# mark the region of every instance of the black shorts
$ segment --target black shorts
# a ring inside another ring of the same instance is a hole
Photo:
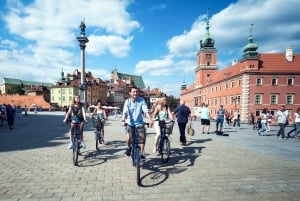
[[[210,125],[210,120],[208,119],[201,119],[201,125]]]
[[[145,144],[146,138],[146,130],[144,126],[132,127],[127,125],[125,128],[127,135],[128,133],[131,137],[135,135],[136,133],[133,131],[136,129],[139,136],[139,141],[141,144]]]

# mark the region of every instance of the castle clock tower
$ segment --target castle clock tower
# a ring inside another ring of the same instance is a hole
[[[206,32],[202,40],[200,40],[200,49],[197,54],[197,65],[195,71],[196,75],[195,82],[196,87],[201,87],[204,85],[208,84],[210,80],[210,76],[217,70],[217,51],[215,47],[214,46],[214,42],[215,42],[209,31],[209,21],[207,16],[206,31]]]

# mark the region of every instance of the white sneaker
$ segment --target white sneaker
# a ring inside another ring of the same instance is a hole
[[[153,150],[153,154],[155,154],[157,150],[156,149],[155,147]]]
[[[81,141],[81,145],[83,149],[86,149],[86,145],[84,141]]]
[[[71,141],[68,147],[68,149],[72,149],[73,147],[73,145]]]

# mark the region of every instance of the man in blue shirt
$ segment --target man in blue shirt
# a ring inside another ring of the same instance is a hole
[[[191,113],[190,108],[186,106],[184,101],[182,100],[180,100],[180,104],[172,113],[176,115],[178,126],[179,126],[180,134],[180,141],[182,145],[186,145],[186,138],[185,134],[186,126],[190,117]]]
[[[225,114],[225,110],[223,109],[223,105],[220,105],[220,109],[217,111],[216,126],[216,133],[217,135],[221,135],[224,133],[222,133],[224,118]]]
[[[138,97],[138,91],[137,87],[133,86],[130,90],[129,95],[130,93],[130,98],[127,99],[124,104],[122,118],[122,124],[124,127],[126,123],[129,127],[126,127],[126,142],[127,146],[126,155],[129,156],[130,154],[131,149],[132,129],[129,128],[135,126],[142,126],[143,132],[143,136],[139,136],[140,142],[140,146],[142,154],[141,158],[145,158],[144,155],[144,149],[146,137],[146,132],[143,119],[144,115],[148,118],[148,122],[152,124],[152,120],[148,112],[148,110],[147,105],[145,101],[142,97]]]

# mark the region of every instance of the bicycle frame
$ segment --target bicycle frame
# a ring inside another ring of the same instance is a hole
[[[74,132],[72,140],[73,150],[73,165],[77,166],[78,164],[78,156],[80,153],[81,142],[80,139],[80,132],[79,125],[80,127],[80,122],[72,122],[73,125],[74,123]]]
[[[132,129],[131,136],[132,134],[131,141],[131,155],[133,166],[135,166],[137,170],[137,184],[139,185],[141,184],[140,175],[140,168],[141,162],[140,164],[141,158],[141,149],[139,143],[139,134],[138,129],[142,127],[138,126],[130,126],[126,125]]]
[[[101,120],[97,117],[94,118],[95,123],[95,127],[96,129],[95,134],[96,148],[98,151],[98,142],[100,145],[102,138],[101,132],[102,126]]]
[[[168,136],[166,134],[166,123],[164,120],[163,122],[159,122],[160,129],[161,135],[160,133],[159,148],[159,152],[161,156],[162,161],[163,163],[167,163],[169,159],[170,155],[170,142]]]

